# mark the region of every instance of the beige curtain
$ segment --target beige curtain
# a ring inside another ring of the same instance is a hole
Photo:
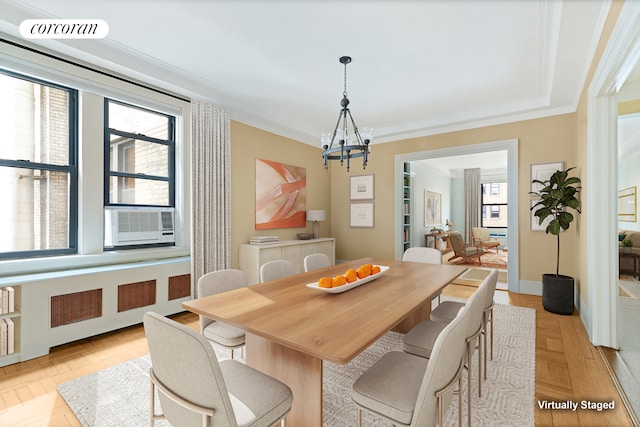
[[[471,233],[471,229],[474,227],[478,227],[480,223],[481,197],[480,191],[481,191],[481,168],[472,168],[470,169],[464,169],[464,187],[465,209],[465,222],[464,237],[466,242],[468,243],[472,242]]]
[[[197,297],[197,280],[205,273],[216,270],[230,268],[231,262],[230,196],[230,122],[227,113],[222,109],[196,101],[191,101],[192,156],[192,225],[191,248],[191,295]]]

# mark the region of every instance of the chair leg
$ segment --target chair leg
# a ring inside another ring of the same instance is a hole
[[[483,359],[484,367],[484,378],[486,381],[487,377],[487,355],[489,351],[488,352],[487,341],[487,312],[483,313],[483,331],[482,336],[483,334],[483,340],[484,348],[485,350]]]
[[[357,426],[360,427],[361,427],[362,417],[362,411],[359,407],[358,409],[357,416]]]
[[[281,427],[286,427],[286,419],[283,418],[281,421]]]
[[[492,361],[493,360],[493,356],[494,338],[494,324],[493,311],[493,307],[492,307],[489,312],[490,321],[491,325],[491,353],[490,357]]]
[[[150,427],[154,427],[155,423],[154,421],[155,413],[155,387],[152,379],[150,379],[150,388],[151,386],[150,393]]]
[[[468,375],[467,388],[467,394],[468,400],[467,405],[468,427],[471,427],[471,423],[472,393],[471,388],[472,390],[472,345],[473,345],[472,341],[467,341],[467,371]],[[479,380],[480,383],[480,377]]]
[[[480,338],[480,336],[478,336],[478,347],[477,345],[478,351],[478,396],[481,397],[482,372],[482,344]]]

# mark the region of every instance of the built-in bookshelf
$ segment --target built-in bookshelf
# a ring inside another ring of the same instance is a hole
[[[411,245],[411,185],[410,162],[403,162],[403,228],[402,232],[403,238],[403,251],[406,251]]]
[[[0,366],[6,365],[6,362],[11,363],[18,357],[20,352],[19,345],[20,311],[20,286],[6,286],[0,288]]]

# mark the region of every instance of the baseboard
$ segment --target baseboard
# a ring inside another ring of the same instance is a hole
[[[540,296],[542,295],[542,283],[538,281],[519,280],[519,293],[524,294]]]

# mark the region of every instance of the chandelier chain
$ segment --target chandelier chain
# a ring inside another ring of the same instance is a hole
[[[344,97],[348,97],[347,88],[347,63],[345,63],[344,66],[344,88],[343,95]]]

